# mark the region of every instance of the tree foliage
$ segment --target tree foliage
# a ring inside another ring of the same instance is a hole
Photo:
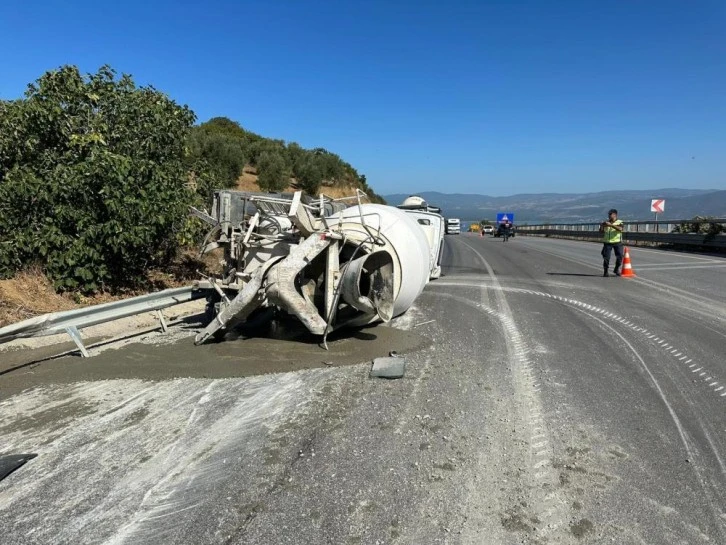
[[[289,185],[290,175],[282,155],[271,151],[263,151],[258,159],[259,173],[258,184],[264,191],[276,192],[284,190]]]
[[[673,229],[673,233],[693,233],[709,235],[716,235],[724,232],[724,225],[720,223],[714,222],[712,216],[695,216],[691,221],[677,225]]]
[[[362,188],[375,202],[384,202],[368,185],[365,175],[359,175],[356,170],[337,155],[323,148],[306,149],[295,142],[286,143],[282,140],[266,138],[246,130],[238,123],[226,117],[216,117],[194,128],[190,137],[191,160],[199,164],[208,165],[210,170],[218,175],[227,187],[231,187],[236,179],[242,174],[245,163],[257,168],[260,188],[267,191],[280,191],[292,184],[312,194],[316,194],[323,185],[343,185]]]
[[[248,160],[241,142],[234,136],[220,132],[213,131],[202,126],[190,131],[189,142],[189,154],[188,161],[198,169],[212,170],[220,184],[220,188],[232,188],[242,172]]]
[[[217,117],[195,127],[195,114],[152,87],[138,87],[129,75],[119,75],[107,65],[94,74],[82,75],[74,65],[46,73],[30,86],[22,99],[0,102],[0,276],[9,276],[25,266],[40,264],[59,290],[79,290],[87,292],[132,285],[142,280],[151,267],[167,265],[182,244],[191,244],[197,229],[187,215],[189,204],[206,206],[214,189],[233,187],[247,164],[257,168],[261,189],[278,192],[293,184],[314,194],[323,186],[336,184],[360,187],[375,200],[382,201],[369,187],[365,177],[335,154],[321,148],[306,149],[298,144],[266,138],[246,130],[229,118]]]
[[[306,157],[296,169],[295,173],[298,185],[301,189],[312,195],[316,195],[318,192],[324,176],[317,162],[312,158]]]
[[[193,112],[151,87],[137,87],[128,75],[119,77],[110,67],[103,67],[95,74],[82,76],[76,67],[67,66],[47,73],[29,87],[23,99],[0,103],[0,274],[7,275],[26,265],[41,263],[57,288],[90,291],[132,283],[140,279],[151,265],[167,262],[177,249],[176,237],[182,227],[193,192],[188,189],[188,169],[184,161],[187,136],[195,118]]]

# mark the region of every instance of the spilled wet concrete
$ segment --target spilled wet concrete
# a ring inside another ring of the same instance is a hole
[[[427,339],[413,332],[385,326],[377,326],[356,330],[341,331],[329,336],[327,352],[320,344],[320,339],[293,328],[275,332],[270,336],[246,338],[229,338],[220,342],[198,346],[192,344],[197,327],[181,327],[166,334],[152,333],[90,348],[91,358],[81,358],[75,353],[53,358],[49,348],[8,352],[2,353],[3,363],[0,372],[0,386],[5,396],[38,385],[117,379],[165,380],[177,378],[232,378],[316,368],[349,365],[371,361],[376,357],[387,356],[391,350],[403,355],[427,345]]]

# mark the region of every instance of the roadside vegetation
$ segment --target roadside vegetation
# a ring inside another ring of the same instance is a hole
[[[685,222],[675,226],[672,232],[677,233],[691,233],[709,235],[716,235],[725,231],[724,225],[725,224],[713,221],[715,218],[711,216],[696,216],[689,222]]]
[[[254,134],[228,118],[218,117],[196,126],[195,112],[152,87],[137,86],[129,75],[119,75],[109,67],[102,67],[96,74],[82,75],[75,66],[65,66],[45,74],[29,86],[23,98],[0,102],[0,279],[9,279],[31,270],[46,276],[55,291],[82,295],[148,289],[158,284],[159,271],[176,271],[176,276],[194,268],[194,264],[178,265],[182,255],[188,262],[190,251],[197,244],[201,226],[187,214],[189,205],[208,207],[214,189],[239,187],[269,192],[301,188],[311,193],[351,194],[358,187],[379,201],[364,177],[337,155],[322,148],[311,149]]]

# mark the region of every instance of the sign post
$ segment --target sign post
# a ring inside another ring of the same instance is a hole
[[[655,215],[655,220],[657,223],[658,217],[658,213],[664,212],[665,206],[665,199],[651,199],[651,210]],[[659,232],[659,227],[656,222],[656,232]]]

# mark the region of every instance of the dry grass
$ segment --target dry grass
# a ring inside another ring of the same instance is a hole
[[[19,272],[12,278],[0,281],[0,327],[35,316],[47,313],[74,309],[121,299],[154,291],[187,285],[200,278],[200,273],[209,274],[221,272],[220,261],[222,257],[219,250],[199,258],[197,249],[186,249],[168,269],[150,271],[143,285],[133,290],[129,289],[113,293],[104,292],[90,296],[85,296],[79,293],[56,293],[51,282],[39,268],[31,269]]]
[[[346,197],[355,196],[357,187],[335,186],[324,186],[320,188],[320,192],[329,197],[336,199]]]
[[[242,191],[257,192],[262,191],[257,183],[258,179],[257,170],[248,164],[244,169],[242,175],[238,178],[235,189]],[[326,185],[325,183],[320,187],[320,192],[335,199],[345,197],[356,196],[356,186],[340,186]],[[283,190],[283,192],[293,192],[297,190],[296,184],[296,180],[292,178],[288,187]]]
[[[0,280],[0,327],[16,321],[28,318],[43,313],[66,310],[80,306],[69,297],[57,294],[54,290],[52,284],[43,273],[36,269],[20,272],[13,278],[5,280]]]
[[[235,189],[241,191],[256,192],[260,192],[261,190],[258,184],[258,175],[256,169],[248,164],[244,169],[242,174],[237,180]],[[294,178],[292,178],[287,188],[284,189],[283,192],[293,192],[297,190]]]

